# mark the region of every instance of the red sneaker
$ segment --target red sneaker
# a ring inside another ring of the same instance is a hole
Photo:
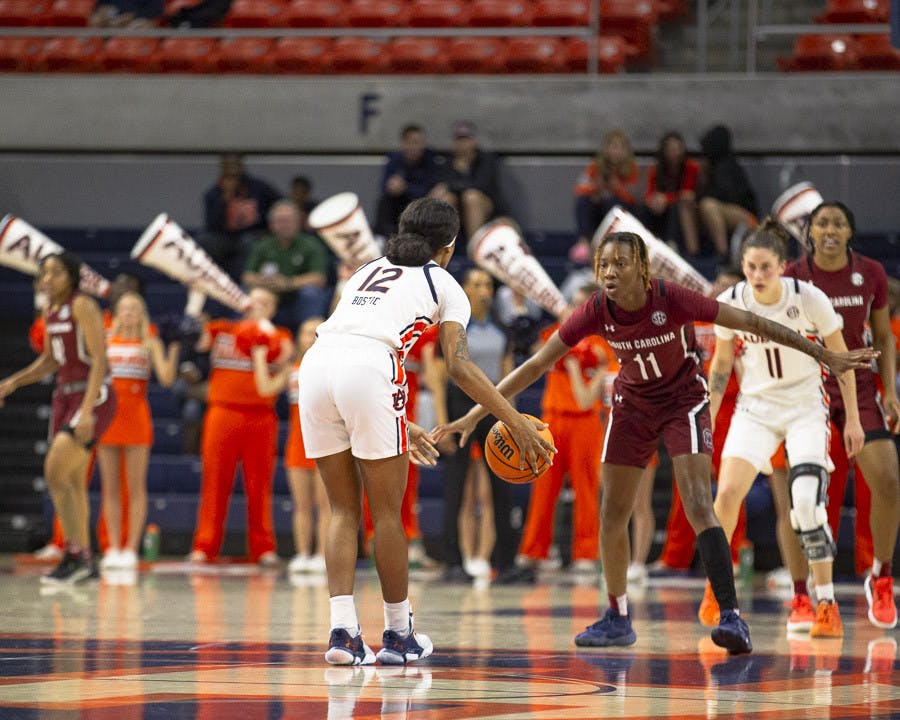
[[[805,594],[795,594],[792,601],[791,611],[786,625],[788,632],[809,632],[814,624],[816,617],[816,613],[812,605],[809,595]]]
[[[897,626],[897,612],[894,598],[892,577],[885,577],[873,578],[871,574],[866,578],[864,585],[869,608],[868,617],[871,623],[877,627],[885,629],[891,629]]]
[[[824,600],[820,600],[816,608],[816,613],[815,620],[810,630],[810,636],[817,638],[841,638],[843,634],[842,624],[837,603]]]

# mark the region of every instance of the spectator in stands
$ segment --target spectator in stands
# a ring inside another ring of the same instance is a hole
[[[656,163],[649,168],[645,198],[645,208],[640,217],[653,233],[667,242],[674,242],[692,258],[700,255],[700,244],[697,223],[697,211],[696,202],[700,170],[699,163],[687,156],[685,142],[678,132],[667,132],[660,141]]]
[[[470,121],[457,121],[453,128],[453,144],[441,181],[434,189],[435,196],[449,203],[459,211],[466,236],[470,238],[479,227],[492,218],[505,213],[505,209],[500,184],[499,163],[495,155],[480,148],[476,136],[476,126]]]
[[[293,200],[279,200],[272,206],[268,216],[270,233],[254,243],[241,278],[242,283],[249,287],[264,287],[277,294],[279,301],[275,322],[290,328],[294,333],[300,324],[310,317],[325,316],[331,294],[326,286],[329,261],[326,248],[316,236],[301,230],[301,212]]]
[[[241,257],[245,255],[253,239],[265,230],[267,214],[272,206],[280,197],[280,193],[264,181],[246,173],[242,156],[235,154],[226,154],[221,157],[220,176],[215,185],[206,191],[204,198],[206,236],[202,243],[214,261],[235,277],[241,272],[243,264]]]
[[[755,193],[744,170],[733,153],[731,131],[723,125],[717,125],[706,132],[700,140],[704,158],[704,167],[702,189],[699,202],[700,217],[706,230],[711,237],[716,251],[720,257],[727,259],[730,254],[730,234],[742,227],[749,229],[756,226],[757,201]]]
[[[504,284],[496,292],[494,304],[494,317],[507,334],[507,339],[517,365],[532,354],[538,341],[541,326],[546,323],[545,314],[540,305]]]
[[[147,395],[147,388],[152,369],[162,387],[172,386],[176,375],[181,345],[177,340],[166,345],[152,332],[145,302],[136,292],[126,292],[117,299],[107,342],[107,361],[118,400],[118,406],[110,426],[100,438],[97,457],[100,470],[104,515],[110,541],[101,563],[103,569],[134,570],[137,566],[137,555],[147,513],[147,496],[146,479],[153,436],[153,427]],[[126,542],[120,546],[123,521],[121,502],[123,486],[127,488],[128,500]],[[123,482],[122,473],[124,468],[127,484]]]
[[[215,320],[207,324],[198,346],[199,351],[210,350],[210,371],[207,409],[202,436],[202,474],[201,495],[192,551],[188,557],[190,563],[206,563],[218,555],[223,541],[228,501],[234,483],[237,466],[241,465],[247,508],[247,531],[250,559],[265,567],[278,566],[272,515],[272,488],[275,460],[278,420],[273,408],[285,381],[278,375],[293,354],[293,344],[286,330],[270,325],[277,308],[277,296],[267,288],[257,287],[250,291],[250,305],[241,321]]]
[[[313,187],[312,182],[307,176],[298,175],[291,180],[290,197],[301,211],[301,226],[304,231],[311,232],[308,222],[308,217],[310,213],[320,201],[312,196]]]
[[[470,353],[473,360],[489,378],[496,382],[512,370],[513,362],[505,334],[490,318],[494,293],[493,280],[485,270],[474,268],[466,272],[462,285],[471,304],[471,318],[466,331]],[[459,518],[465,484],[471,459],[471,446],[473,442],[483,445],[495,419],[487,416],[478,425],[464,446],[459,449],[450,437],[442,443],[441,450],[444,460],[444,553],[445,565],[444,580],[450,582],[467,582],[473,578],[463,569],[459,535]],[[494,550],[494,565],[499,571],[496,582],[521,581],[534,581],[533,571],[529,577],[515,577],[514,559],[516,550],[512,536],[511,518],[512,504],[510,489],[507,483],[490,472],[496,539]],[[474,402],[455,384],[446,381],[446,408],[443,416],[439,414],[437,420],[440,425],[448,419],[460,417],[473,406]],[[436,414],[441,404],[435,403]]]
[[[409,124],[403,127],[400,136],[400,149],[389,154],[383,172],[381,187],[381,196],[378,203],[375,226],[376,233],[386,236],[396,232],[400,215],[407,205],[414,200],[428,195],[439,181],[445,159],[426,145],[426,131],[418,124]]]
[[[613,129],[603,136],[600,149],[592,160],[584,169],[577,179],[574,190],[577,239],[570,252],[570,259],[582,265],[587,263],[590,256],[590,241],[605,215],[617,204],[632,213],[637,211],[639,192],[639,171],[628,135],[622,129]]]
[[[160,18],[163,14],[164,4],[163,0],[99,0],[89,20],[89,24],[94,27],[141,28],[149,28],[156,27]]]
[[[179,7],[175,13],[167,17],[167,21],[172,27],[181,28],[205,28],[217,26],[227,14],[231,6],[232,0],[200,0],[190,5]]]

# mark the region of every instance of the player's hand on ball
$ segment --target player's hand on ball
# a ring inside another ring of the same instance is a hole
[[[439,454],[428,433],[424,428],[412,422],[408,422],[409,442],[409,452],[411,461],[417,465],[430,466],[436,465]]]
[[[548,424],[532,416],[520,415],[521,422],[517,422],[514,426],[507,426],[520,451],[520,469],[524,469],[527,465],[537,474],[541,472],[541,466],[545,463],[550,466],[553,460],[553,456],[557,451],[553,443],[542,436],[538,431],[548,429]]]

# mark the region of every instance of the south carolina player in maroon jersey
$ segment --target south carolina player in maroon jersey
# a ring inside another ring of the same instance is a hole
[[[842,202],[832,201],[820,204],[810,215],[807,239],[809,254],[791,264],[784,274],[811,282],[824,292],[843,319],[843,337],[850,350],[871,345],[880,352],[877,363],[884,394],[879,398],[875,374],[868,368],[856,372],[857,396],[860,418],[865,435],[865,444],[854,460],[876,500],[871,503],[870,520],[874,554],[872,570],[865,582],[869,621],[880,628],[894,628],[898,622],[893,592],[891,561],[896,543],[900,518],[900,466],[886,416],[893,421],[893,433],[900,433],[900,404],[896,389],[896,342],[891,330],[886,274],[881,264],[852,251],[850,246],[855,230],[854,214]],[[832,458],[836,467],[831,479],[829,521],[836,535],[839,510],[843,500],[848,464],[843,448],[833,443]],[[832,421],[842,433],[846,417],[837,382],[832,375],[826,381]]]
[[[108,379],[103,324],[99,307],[94,300],[78,291],[81,263],[73,254],[63,252],[45,257],[41,262],[40,283],[49,300],[45,310],[46,334],[43,353],[26,368],[0,382],[0,403],[16,389],[35,382],[52,373],[57,373],[53,395],[49,450],[45,458],[44,473],[55,509],[62,523],[66,546],[65,554],[59,565],[42,581],[60,583],[73,583],[97,577],[96,565],[91,554],[88,522],[89,510],[85,474],[91,448],[109,425],[115,412],[116,400]]]
[[[752,651],[747,624],[739,617],[728,541],[714,513],[710,486],[712,439],[706,378],[696,350],[693,321],[706,321],[755,333],[808,354],[839,372],[865,365],[875,354],[870,349],[837,354],[785,327],[747,311],[741,311],[674,284],[650,278],[646,246],[638,234],[623,232],[606,235],[595,252],[595,275],[602,288],[575,311],[537,353],[498,384],[498,391],[509,397],[528,387],[583,338],[594,333],[605,338],[622,364],[613,386],[613,398],[602,453],[601,553],[611,606],[603,617],[574,639],[579,646],[629,645],[637,641],[627,609],[626,578],[629,553],[628,525],[641,477],[662,436],[670,454],[687,515],[697,535],[697,546],[721,610],[719,625],[712,630],[712,640],[735,655]],[[431,433],[437,440],[448,432],[462,432],[464,441],[484,410],[476,405],[466,416]]]

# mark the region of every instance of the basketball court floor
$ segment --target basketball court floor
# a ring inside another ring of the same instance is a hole
[[[414,573],[410,587],[418,628],[432,636],[436,653],[424,662],[406,667],[330,667],[322,659],[329,631],[329,603],[323,577],[294,581],[247,566],[217,566],[191,574],[179,563],[160,564],[139,575],[110,575],[98,583],[61,590],[42,587],[37,576],[48,569],[5,557],[0,582],[0,718],[58,720],[216,719],[255,720],[341,718],[542,720],[588,718],[900,718],[900,662],[897,658],[898,630],[883,631],[868,624],[861,584],[837,586],[846,635],[834,641],[786,635],[787,595],[766,590],[761,577],[740,592],[743,613],[750,623],[755,653],[732,658],[713,645],[695,617],[703,582],[696,578],[654,579],[629,595],[639,642],[629,648],[576,649],[571,638],[596,618],[606,596],[595,579],[577,583],[565,571],[542,575],[539,585],[524,587],[459,586],[440,583],[438,571]],[[384,622],[375,573],[367,567],[358,573],[357,603],[366,640],[377,651]]]

